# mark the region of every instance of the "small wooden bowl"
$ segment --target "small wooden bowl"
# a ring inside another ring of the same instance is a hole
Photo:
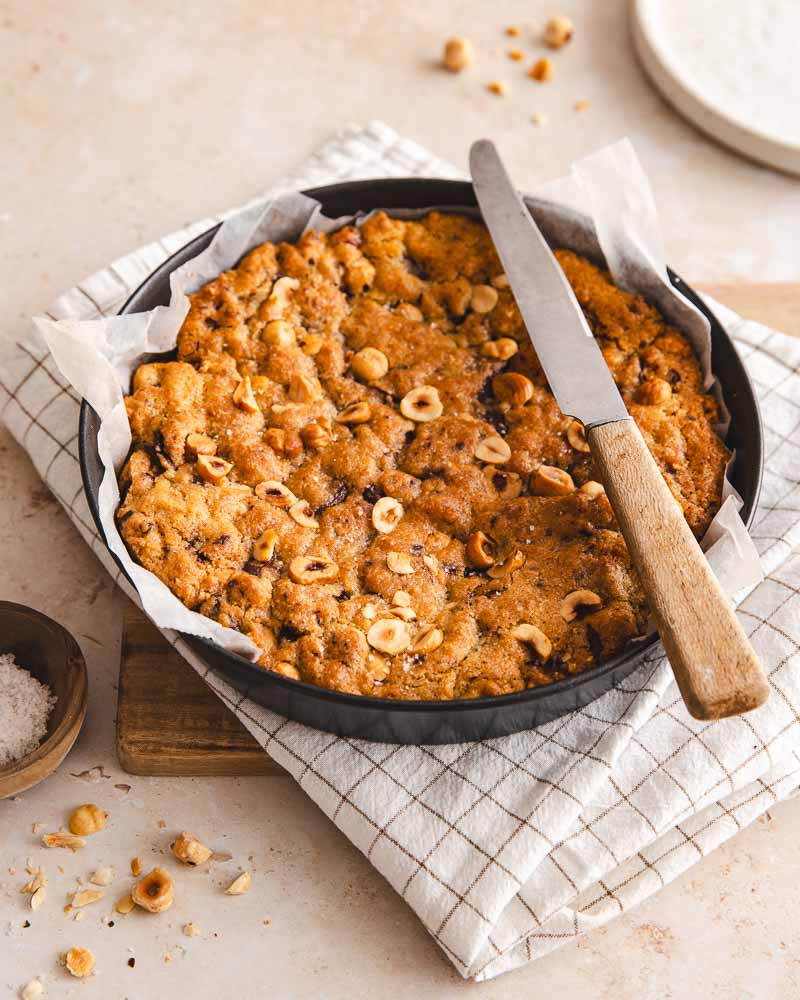
[[[45,738],[37,749],[0,769],[0,800],[34,786],[52,773],[64,758],[77,738],[86,713],[88,685],[87,671],[81,650],[68,631],[48,617],[22,605],[0,601],[0,653],[12,653],[17,663],[50,688],[57,700],[49,719]]]

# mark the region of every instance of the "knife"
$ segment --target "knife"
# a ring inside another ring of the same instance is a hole
[[[627,409],[566,277],[508,175],[493,143],[481,139],[470,148],[470,169],[477,200],[538,357],[561,411],[583,423],[592,456],[641,582],[684,701],[694,718],[708,720],[744,713],[765,703],[770,688],[762,667],[728,599],[719,584]]]

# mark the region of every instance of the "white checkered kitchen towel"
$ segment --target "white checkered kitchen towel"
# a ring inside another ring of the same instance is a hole
[[[665,660],[654,656],[616,689],[580,711],[532,732],[475,744],[434,747],[401,747],[346,740],[290,723],[245,699],[207,671],[178,639],[178,647],[272,756],[286,768],[416,912],[463,976],[486,979],[537,957],[634,906],[800,786],[800,559],[794,549],[800,537],[800,342],[714,306],[735,338],[759,393],[766,431],[766,466],[763,493],[753,532],[767,577],[743,602],[739,612],[769,673],[773,693],[767,706],[742,718],[704,725],[687,716]],[[0,369],[0,409],[8,426],[105,567],[119,580],[119,574],[96,533],[82,491],[77,458],[78,399],[63,381],[40,341],[27,339]],[[377,122],[365,129],[348,128],[279,187],[287,191],[335,180],[394,175],[457,176],[455,170]],[[49,310],[51,317],[87,319],[116,312],[129,294],[167,256],[216,220],[206,219],[120,259],[60,297]]]

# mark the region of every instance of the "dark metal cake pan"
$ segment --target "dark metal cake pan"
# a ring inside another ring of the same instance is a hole
[[[320,688],[272,673],[203,639],[186,635],[185,640],[218,673],[253,700],[291,720],[348,737],[383,742],[411,744],[455,743],[498,737],[540,725],[580,708],[605,693],[631,672],[657,647],[657,636],[641,642],[597,667],[553,684],[499,697],[448,701],[399,701],[357,696]],[[742,517],[749,527],[757,504],[762,472],[762,429],[756,395],[732,340],[712,312],[689,286],[670,270],[672,285],[703,312],[711,325],[712,365],[732,417],[727,443],[737,454],[730,478],[743,499]],[[388,210],[417,209],[436,206],[474,211],[476,203],[470,183],[429,179],[388,179],[350,182],[313,189],[305,193],[319,201],[326,216],[336,218],[380,208]],[[187,243],[147,278],[124,305],[122,313],[142,312],[169,302],[169,274],[203,250],[216,233],[216,226]],[[97,448],[98,416],[84,400],[80,421],[80,453],[83,481],[88,503],[101,536],[97,499],[103,472]],[[574,249],[596,258],[586,237],[587,220],[574,215]],[[554,207],[531,198],[527,203],[547,237]]]

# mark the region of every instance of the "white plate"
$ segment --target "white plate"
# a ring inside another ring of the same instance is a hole
[[[631,11],[634,43],[643,68],[664,97],[696,126],[724,144],[756,160],[792,173],[800,174],[800,1],[792,0],[635,0]]]

